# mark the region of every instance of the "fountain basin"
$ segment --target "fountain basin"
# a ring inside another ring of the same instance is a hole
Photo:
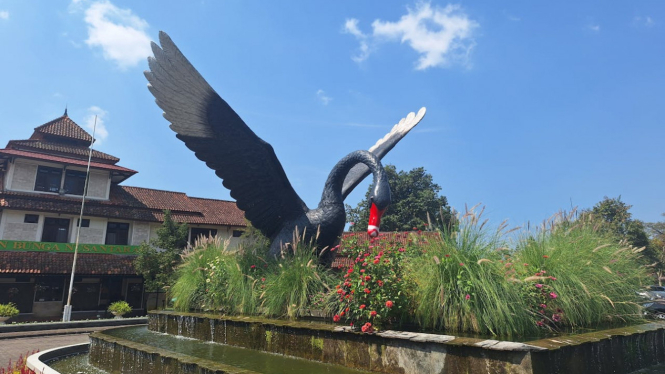
[[[581,374],[628,373],[665,362],[665,323],[658,322],[556,338],[549,338],[522,343],[431,334],[391,331],[385,331],[370,335],[353,332],[349,328],[326,324],[265,319],[252,317],[231,317],[205,314],[159,311],[149,313],[149,329],[156,332],[231,345],[276,354],[290,356],[374,372],[407,374],[436,373],[456,373]]]

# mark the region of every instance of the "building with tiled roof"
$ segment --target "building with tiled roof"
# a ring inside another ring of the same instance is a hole
[[[72,120],[65,111],[64,115],[35,128],[30,139],[9,141],[4,149],[0,149],[0,304],[15,301],[23,315],[48,318],[60,316],[65,303],[86,180],[88,184],[80,228],[77,266],[72,303],[73,311],[96,313],[103,312],[111,301],[126,300],[139,311],[147,307],[141,277],[136,274],[132,261],[140,244],[154,238],[164,219],[164,211],[169,210],[174,221],[187,223],[190,229],[190,241],[201,235],[216,235],[235,244],[246,225],[243,212],[231,201],[189,197],[185,193],[127,186],[123,182],[138,172],[117,164],[120,158],[90,148],[93,141],[92,136]],[[91,172],[86,172],[89,163]]]

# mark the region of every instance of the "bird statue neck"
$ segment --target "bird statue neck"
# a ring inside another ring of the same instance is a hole
[[[360,163],[365,164],[370,170],[373,176],[373,181],[375,186],[380,176],[383,174],[383,168],[379,158],[371,152],[360,150],[352,152],[340,160],[331,171],[325,184],[321,200],[319,204],[319,208],[332,204],[343,204],[342,187],[346,176],[352,167]]]

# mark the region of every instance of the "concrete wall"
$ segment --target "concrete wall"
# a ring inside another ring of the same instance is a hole
[[[3,213],[2,221],[0,221],[0,239],[10,240],[39,241],[39,234],[41,231],[41,225],[44,223],[42,218],[39,223],[24,223],[25,214],[29,214],[32,212],[18,211],[4,210]],[[32,213],[33,214],[39,214],[37,213]]]
[[[8,189],[12,190],[27,191],[32,191],[34,190],[38,165],[35,163],[31,163],[18,160],[12,164],[12,171],[9,183]]]
[[[104,199],[108,199],[108,197],[110,182],[109,173],[107,172],[96,171],[94,172],[91,171],[89,178],[88,192],[87,196],[90,197]]]
[[[107,224],[107,220],[102,218],[90,218],[90,223],[89,227],[81,227],[79,243],[94,244],[101,244],[105,242],[105,233]],[[70,242],[75,242],[76,238],[76,225],[79,219],[74,219],[74,225],[70,237]]]
[[[139,245],[144,242],[148,242],[150,239],[150,224],[143,222],[134,222],[132,225],[132,234],[130,240],[130,245]]]
[[[58,168],[63,170],[61,182],[61,188],[64,184],[65,177],[64,166],[60,164],[39,162],[28,160],[22,160],[18,159],[12,164],[7,181],[7,189],[21,191],[34,191],[38,166],[40,165]],[[109,172],[104,170],[91,170],[88,188],[88,197],[98,199],[109,199],[110,183]],[[75,167],[69,166],[68,170],[76,170],[85,172],[87,168]],[[79,196],[77,195],[68,195],[71,196]]]

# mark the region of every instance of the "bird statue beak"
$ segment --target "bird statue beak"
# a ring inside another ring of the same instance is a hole
[[[379,231],[380,221],[382,216],[386,209],[385,208],[380,210],[376,205],[377,204],[372,203],[370,209],[370,214],[368,226],[368,235],[371,237],[376,237],[379,235]]]

